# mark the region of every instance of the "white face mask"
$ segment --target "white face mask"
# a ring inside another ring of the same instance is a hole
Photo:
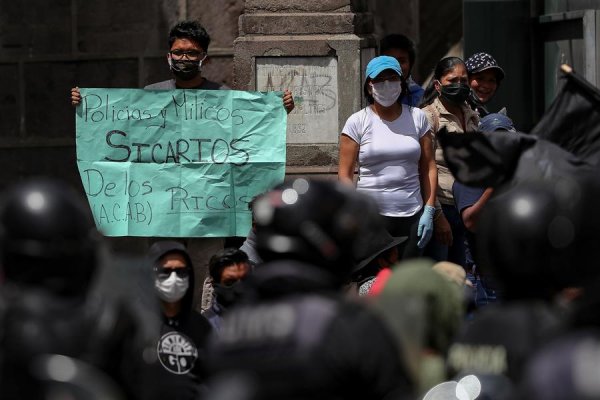
[[[370,83],[371,89],[371,93],[375,101],[379,104],[385,107],[388,107],[394,104],[400,96],[402,92],[401,81],[393,81],[385,80],[387,81],[376,83]]]
[[[183,298],[187,291],[189,286],[189,277],[182,278],[177,275],[174,270],[167,279],[162,280],[156,279],[155,282],[155,286],[158,295],[160,299],[166,302],[172,303],[178,301]]]

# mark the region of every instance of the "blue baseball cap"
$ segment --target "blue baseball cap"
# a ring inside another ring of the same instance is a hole
[[[507,131],[516,132],[512,120],[507,116],[501,113],[493,113],[487,115],[480,120],[479,126],[479,130],[483,132],[491,132],[501,130]]]
[[[387,69],[395,70],[401,77],[402,74],[399,62],[393,57],[389,56],[379,56],[372,59],[368,64],[366,68],[366,77],[373,79],[383,71]]]

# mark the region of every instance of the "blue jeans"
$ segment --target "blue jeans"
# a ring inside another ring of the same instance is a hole
[[[467,278],[473,285],[473,298],[475,306],[479,308],[488,304],[498,302],[498,295],[497,291],[493,287],[493,285],[490,285],[486,278],[476,273],[468,272],[467,274]]]
[[[444,245],[437,241],[434,236],[426,247],[424,255],[437,261],[449,261],[457,264],[466,267],[466,262],[465,229],[460,215],[455,206],[442,204],[442,210],[451,227],[453,239],[453,242],[451,246]]]

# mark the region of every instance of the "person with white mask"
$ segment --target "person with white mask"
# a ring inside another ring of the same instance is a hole
[[[156,380],[159,384],[155,398],[186,399],[197,399],[204,379],[203,357],[206,341],[212,330],[208,321],[192,307],[195,282],[194,269],[189,255],[184,245],[176,241],[162,240],[154,243],[149,250],[149,258],[153,271],[154,287],[160,303],[162,320],[161,330],[156,348],[159,362],[155,365]]]
[[[402,103],[402,99],[409,92],[398,61],[391,56],[378,56],[367,64],[364,92],[368,105],[348,118],[340,137],[338,180],[354,186],[354,172],[357,161],[359,168],[357,190],[365,192],[376,200],[380,213],[385,218],[387,231],[394,237],[408,237],[398,247],[400,259],[418,257],[433,233],[433,220],[435,197],[437,186],[437,171],[433,155],[433,139],[430,126],[423,110]]]

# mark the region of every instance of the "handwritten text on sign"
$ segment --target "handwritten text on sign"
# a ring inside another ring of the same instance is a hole
[[[76,111],[76,135],[78,168],[97,226],[105,235],[114,236],[201,237],[246,236],[250,228],[250,213],[248,205],[252,198],[282,181],[284,176],[286,115],[281,99],[281,93],[268,93],[216,90],[207,91],[190,90],[155,91],[132,89],[89,89],[81,89],[82,100]]]

